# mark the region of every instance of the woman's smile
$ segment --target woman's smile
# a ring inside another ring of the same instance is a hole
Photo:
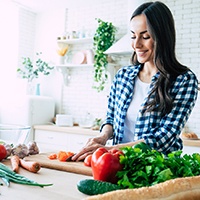
[[[151,62],[153,61],[154,49],[154,41],[149,32],[148,33],[148,28],[146,22],[146,17],[142,14],[133,18],[131,22],[132,43],[132,46],[137,55],[137,60],[141,63]]]
[[[144,57],[148,51],[149,50],[141,51],[137,51],[136,49],[136,53],[138,57]]]

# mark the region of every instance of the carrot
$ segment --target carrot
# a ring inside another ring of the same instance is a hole
[[[26,161],[22,159],[20,159],[20,166],[27,170],[31,172],[36,173],[40,170],[41,167],[39,163],[34,161]]]
[[[55,159],[57,159],[57,154],[55,153],[53,153],[49,155],[48,158],[52,160]]]
[[[69,152],[61,151],[58,153],[58,157],[59,161],[67,161],[68,158],[74,155],[74,153],[73,152]]]
[[[18,173],[19,169],[20,160],[19,156],[15,155],[14,155],[12,156],[11,156],[10,160],[11,162],[12,170],[17,173]]]

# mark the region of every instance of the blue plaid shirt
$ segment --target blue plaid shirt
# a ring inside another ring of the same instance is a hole
[[[153,148],[166,154],[170,152],[175,150],[182,149],[182,141],[179,136],[195,104],[197,98],[198,88],[198,82],[196,77],[193,72],[189,70],[185,74],[179,75],[173,83],[171,90],[171,94],[174,101],[174,105],[170,113],[166,114],[162,118],[159,111],[145,112],[144,114],[144,106],[147,101],[147,96],[141,106],[137,117],[135,129],[135,135],[136,141],[143,138],[147,144]],[[121,143],[124,133],[124,124],[126,115],[129,105],[131,101],[134,90],[135,79],[140,71],[141,65],[136,66],[128,66],[120,69],[116,75],[112,84],[110,93],[108,101],[108,108],[107,112],[106,119],[102,127],[106,124],[112,124],[114,132],[113,139],[113,144],[117,144]],[[149,92],[150,92],[159,76],[159,71],[152,79]]]

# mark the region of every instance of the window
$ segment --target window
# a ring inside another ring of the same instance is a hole
[[[9,1],[3,0],[4,1],[0,1],[0,25],[1,29],[0,34],[0,67],[1,71],[0,76],[0,87],[1,97],[9,95],[11,93],[15,86],[16,74],[16,66],[18,58],[18,26],[18,10],[16,6],[17,5],[15,5]]]
[[[1,29],[0,34],[0,67],[1,71],[0,76],[0,87],[1,97],[0,102],[3,100],[7,101],[8,98],[12,98],[20,95],[21,94],[25,94],[26,88],[26,80],[19,79],[17,76],[16,69],[20,66],[23,56],[25,57],[27,56],[32,57],[34,53],[34,48],[35,26],[35,22],[36,14],[10,1],[6,0],[2,0],[0,3],[0,25]],[[1,98],[4,97],[4,99]]]

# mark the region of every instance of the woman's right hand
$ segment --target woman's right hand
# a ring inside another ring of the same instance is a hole
[[[104,136],[98,136],[100,137],[90,138],[88,141],[85,146],[86,147],[83,147],[79,153],[75,154],[72,158],[73,161],[77,161],[84,160],[84,158],[93,153],[96,149],[100,147],[105,146],[107,140],[106,140]]]
[[[72,158],[73,161],[77,161],[84,160],[84,158],[91,154],[97,149],[100,147],[105,147],[106,149],[110,149],[110,147],[106,147],[105,145],[108,139],[112,137],[113,133],[113,130],[112,125],[108,124],[104,125],[100,136],[94,138],[90,138],[86,144],[85,147],[83,147],[79,153],[75,154]]]

